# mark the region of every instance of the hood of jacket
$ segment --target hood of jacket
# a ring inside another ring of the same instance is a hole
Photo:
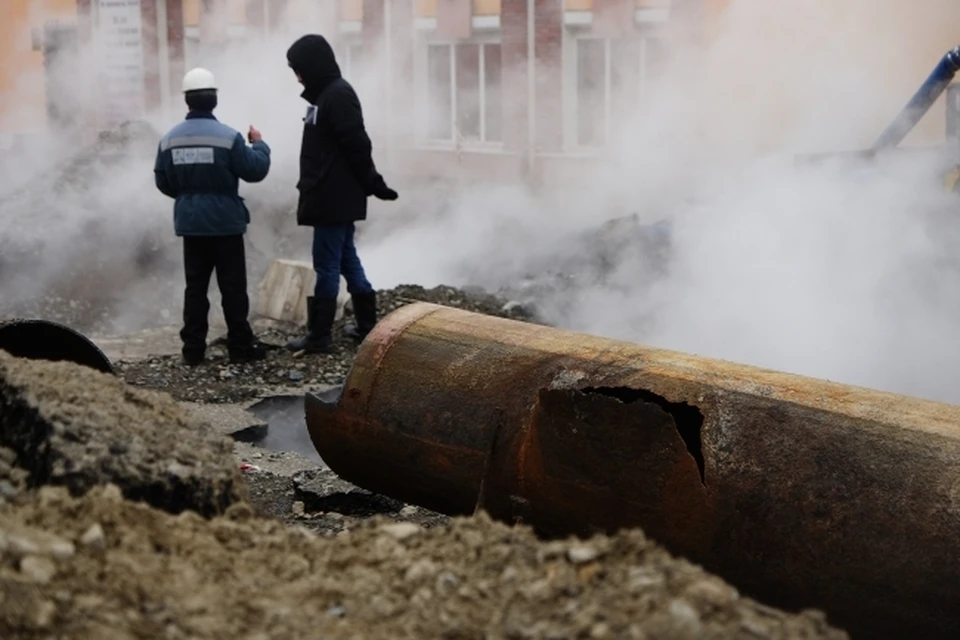
[[[341,77],[341,72],[336,60],[334,52],[328,41],[322,35],[310,34],[300,38],[287,50],[287,60],[291,69],[299,75],[303,82],[304,90],[302,97],[310,102],[314,102],[321,92],[332,82]]]

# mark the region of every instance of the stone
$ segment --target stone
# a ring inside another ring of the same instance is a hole
[[[383,531],[397,540],[402,541],[420,532],[422,527],[414,523],[406,522],[398,522],[396,523],[386,524],[381,527]]]
[[[593,561],[600,556],[600,551],[593,547],[584,545],[578,545],[572,547],[567,550],[567,559],[573,564],[582,564]]]
[[[99,523],[95,523],[82,535],[80,541],[84,546],[94,550],[102,550],[106,548],[106,540],[104,531],[102,527]]]
[[[29,555],[21,559],[19,567],[22,574],[31,581],[38,584],[46,584],[50,582],[56,573],[57,569],[55,563],[49,558],[39,556]]]

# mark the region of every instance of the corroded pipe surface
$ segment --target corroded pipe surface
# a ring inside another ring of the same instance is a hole
[[[307,426],[320,456],[343,478],[369,490],[450,514],[468,514],[481,507],[500,520],[529,523],[545,535],[587,534],[638,525],[673,552],[687,556],[766,603],[787,608],[816,607],[826,610],[832,622],[861,637],[960,637],[960,410],[952,406],[420,303],[401,308],[383,320],[363,343],[338,402],[307,395]]]
[[[0,350],[4,350],[16,357],[55,361],[67,361],[86,366],[105,373],[115,373],[113,366],[105,354],[92,342],[82,334],[66,326],[45,320],[33,319],[16,319],[4,320],[0,319]]]

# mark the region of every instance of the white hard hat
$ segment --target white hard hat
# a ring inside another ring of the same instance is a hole
[[[185,74],[183,80],[182,89],[184,93],[192,91],[205,90],[217,90],[215,77],[209,70],[201,68],[194,68]]]

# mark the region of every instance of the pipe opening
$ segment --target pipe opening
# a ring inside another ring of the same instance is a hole
[[[647,390],[624,387],[589,387],[581,389],[581,393],[601,395],[616,399],[625,404],[644,402],[657,405],[661,409],[672,417],[675,426],[688,452],[696,463],[702,485],[706,487],[705,476],[705,466],[702,448],[702,437],[701,432],[704,419],[702,414],[698,408],[685,402],[677,403],[669,402],[666,398]]]
[[[318,453],[311,439],[307,428],[305,416],[305,395],[278,395],[264,398],[246,409],[266,424],[266,428],[250,433],[251,438],[247,441],[260,447],[277,452],[295,452],[322,466],[327,466]],[[328,390],[312,392],[312,396],[327,404],[335,405],[342,391],[342,387],[335,387]]]
[[[276,452],[293,452],[301,455],[318,464],[324,464],[313,446],[306,428],[304,405],[304,395],[279,395],[265,398],[247,408],[249,412],[267,424],[261,440],[253,442],[258,446]]]
[[[0,322],[0,348],[15,357],[28,359],[54,361],[68,361],[109,374],[115,373],[112,364],[102,351],[91,341],[81,334],[65,326],[53,322],[29,319],[31,320],[16,320],[4,323]]]

